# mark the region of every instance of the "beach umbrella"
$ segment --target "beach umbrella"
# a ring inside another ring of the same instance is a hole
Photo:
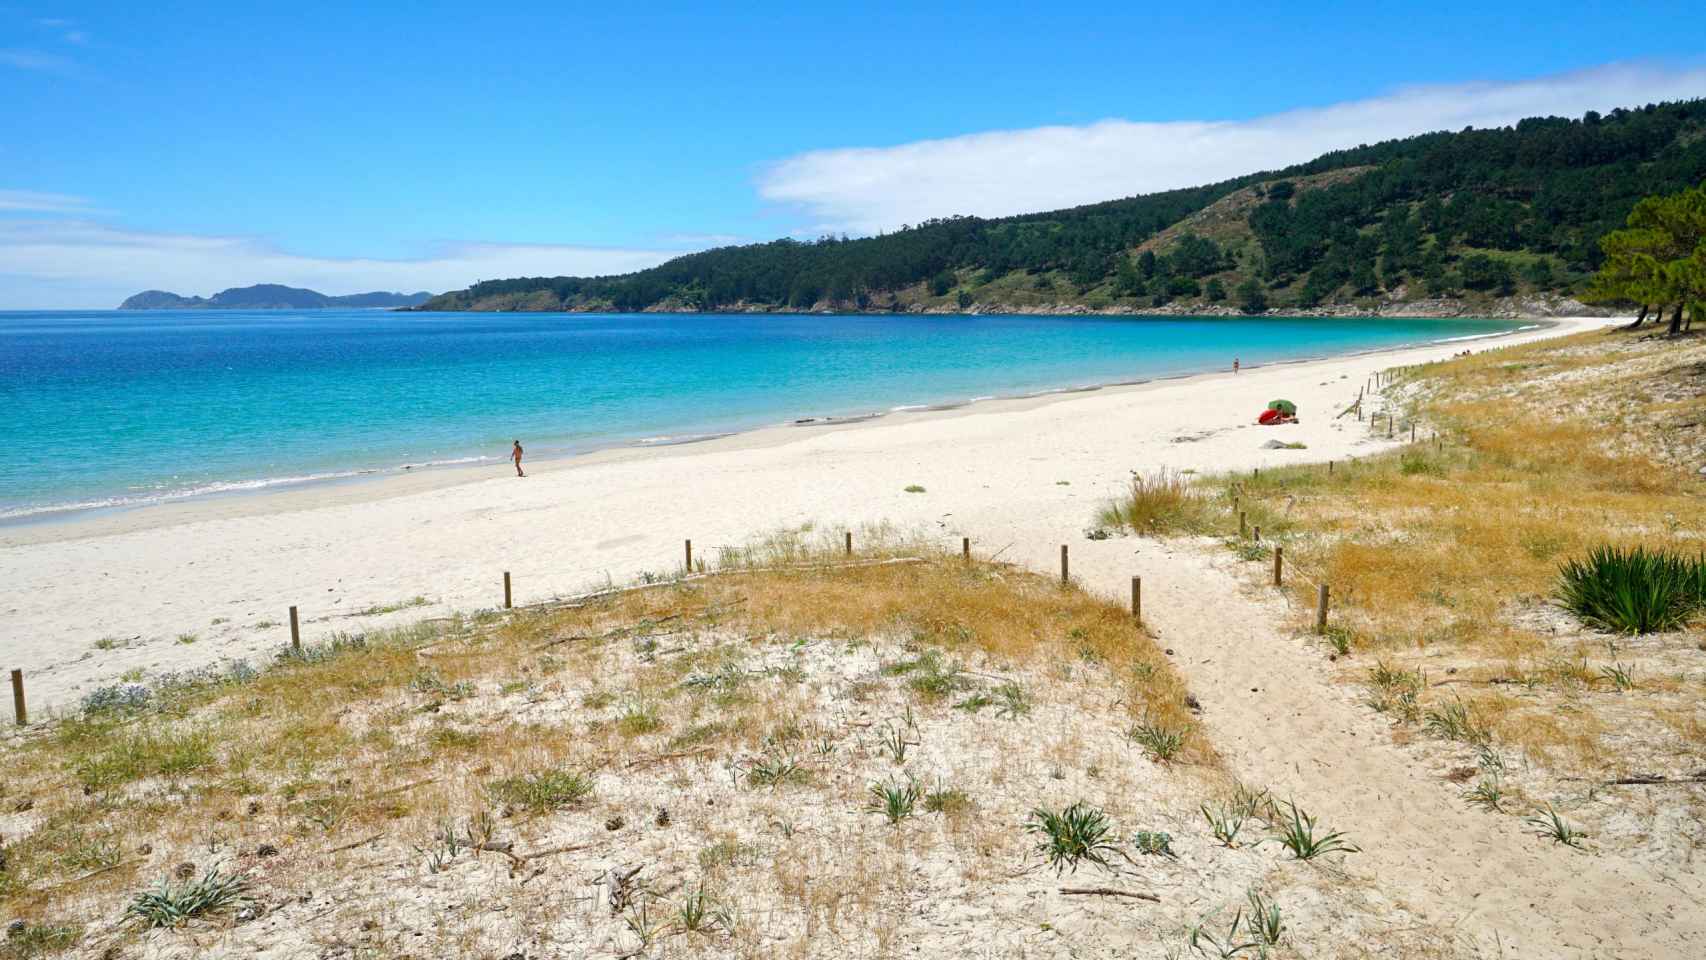
[[[1296,414],[1297,409],[1296,404],[1288,400],[1280,399],[1272,400],[1268,405],[1268,409],[1273,410],[1277,410],[1288,416]]]

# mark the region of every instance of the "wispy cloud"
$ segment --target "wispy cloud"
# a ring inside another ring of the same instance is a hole
[[[0,65],[23,70],[63,74],[69,74],[75,71],[75,62],[63,57],[31,50],[15,49],[0,49]]]
[[[719,233],[672,233],[658,237],[659,242],[668,246],[701,249],[739,244],[751,242],[751,238],[739,235]]]
[[[463,287],[477,280],[540,275],[597,275],[630,272],[660,263],[684,251],[613,248],[594,246],[473,243],[452,245],[419,259],[329,258],[292,254],[253,238],[131,231],[82,220],[0,220],[0,308],[109,307],[130,294],[152,288],[203,296],[228,287],[268,282],[307,287],[331,294],[389,290],[438,292]]]
[[[1055,126],[983,133],[883,147],[816,150],[788,158],[767,169],[758,180],[759,195],[811,217],[814,233],[828,229],[874,232],[933,217],[960,214],[998,216],[1045,210],[1210,182],[1309,160],[1325,152],[1429,131],[1505,125],[1535,115],[1579,116],[1587,111],[1706,96],[1706,68],[1619,64],[1519,82],[1407,87],[1375,98],[1233,122],[1138,122],[1114,118],[1083,126]]]
[[[0,190],[0,211],[14,212],[86,213],[91,212],[90,202],[85,198],[72,195],[20,190]]]

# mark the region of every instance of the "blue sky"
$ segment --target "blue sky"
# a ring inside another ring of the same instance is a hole
[[[0,308],[105,306],[145,285],[204,295],[231,284],[279,280],[340,292],[404,286],[443,289],[502,274],[625,271],[705,244],[834,230],[864,232],[947,212],[1005,214],[1194,183],[1300,160],[1346,142],[1683,95],[1706,96],[1706,35],[1691,4],[1539,4],[1319,5],[1278,15],[1269,5],[1071,7],[988,3],[930,7],[814,4],[648,7],[645,14],[569,4],[3,4],[0,17]]]

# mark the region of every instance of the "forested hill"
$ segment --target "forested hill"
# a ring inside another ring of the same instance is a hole
[[[491,280],[431,299],[418,310],[934,310],[1210,308],[1217,305],[1249,310],[1350,305],[1371,310],[1434,297],[1479,302],[1516,295],[1567,296],[1579,291],[1600,261],[1599,237],[1621,225],[1642,196],[1680,190],[1706,180],[1706,99],[1568,118],[1533,118],[1507,128],[1429,134],[1329,153],[1308,163],[1213,184],[1037,214],[995,219],[960,217],[930,221],[876,237],[787,240],[709,250],[620,277]]]

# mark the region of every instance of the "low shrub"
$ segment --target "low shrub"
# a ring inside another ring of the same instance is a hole
[[[1565,606],[1588,623],[1618,632],[1641,634],[1677,629],[1706,604],[1706,555],[1690,558],[1670,551],[1644,548],[1597,547],[1590,551],[1586,560],[1570,559],[1560,569],[1559,597]]]

